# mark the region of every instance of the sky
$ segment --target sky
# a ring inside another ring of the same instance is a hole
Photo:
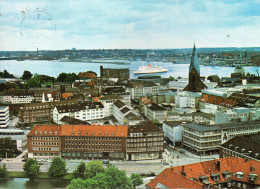
[[[260,47],[260,0],[21,0],[0,0],[0,51],[35,50],[55,50],[70,49],[74,48],[79,49],[160,49],[191,48],[195,42],[197,47]]]

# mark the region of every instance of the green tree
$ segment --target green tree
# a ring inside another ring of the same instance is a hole
[[[25,70],[22,76],[23,81],[24,80],[28,80],[32,78],[33,74],[29,71]]]
[[[34,163],[35,164],[32,164],[29,168],[28,175],[33,176],[37,176],[39,174],[40,170],[40,166],[39,165]]]
[[[81,178],[76,178],[78,179],[73,179],[69,185],[66,187],[69,189],[82,188],[86,188],[86,183],[85,185],[86,181]]]
[[[130,177],[132,183],[135,188],[137,186],[143,184],[143,179],[141,175],[136,173],[132,173]]]
[[[56,80],[59,82],[65,82],[67,75],[67,74],[63,72],[61,73],[60,73]]]
[[[8,172],[7,173],[7,169],[6,164],[3,164],[0,168],[0,176],[1,178],[6,177]]]
[[[56,157],[52,160],[51,164],[50,169],[49,167],[48,173],[50,176],[57,177],[61,177],[67,174],[66,162],[62,159],[60,157]]]
[[[75,80],[79,79],[78,75],[77,75],[74,73],[68,73],[66,76],[65,82],[72,84]]]
[[[92,161],[88,163],[87,162],[85,173],[85,177],[88,178],[92,178],[98,174],[99,173],[105,172],[104,171],[104,169],[101,161],[93,160],[95,161]]]
[[[31,158],[29,159],[24,163],[23,168],[27,175],[34,176],[39,174],[39,166],[36,160],[35,159],[31,159]],[[37,174],[37,170],[38,168],[38,172]]]
[[[84,178],[84,174],[86,169],[86,165],[85,164],[82,160],[79,165],[77,167],[73,172],[73,176],[76,178]]]
[[[174,81],[174,77],[170,76],[169,75],[169,79],[168,77],[169,81]]]

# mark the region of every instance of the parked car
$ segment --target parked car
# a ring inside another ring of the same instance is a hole
[[[185,154],[185,151],[184,150],[180,150],[180,153]]]

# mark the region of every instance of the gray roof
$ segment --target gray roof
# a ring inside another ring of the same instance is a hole
[[[124,114],[130,111],[131,110],[127,107],[124,107],[124,108],[120,110],[120,111]]]
[[[168,121],[164,122],[164,123],[172,127],[176,127],[181,125],[186,122],[180,121]]]
[[[70,105],[60,106],[56,106],[57,109],[59,113],[73,112],[82,110],[93,109],[100,108],[104,108],[103,104],[100,102],[82,102],[82,103]]]
[[[7,106],[0,106],[0,110],[4,110],[9,107]]]
[[[260,121],[246,121],[242,122],[235,122],[222,124],[212,125],[202,125],[193,123],[189,123],[184,126],[187,127],[188,127],[195,130],[202,131],[209,131],[216,130],[227,129],[240,127],[251,126],[259,126],[260,128]]]

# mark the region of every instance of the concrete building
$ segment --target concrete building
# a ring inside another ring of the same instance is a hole
[[[177,107],[182,108],[187,108],[198,109],[199,106],[198,102],[199,103],[200,98],[202,94],[194,93],[196,92],[184,91],[177,91],[177,94],[175,96],[175,103]]]
[[[26,131],[22,130],[12,129],[0,129],[0,138],[3,138],[10,137],[13,142],[16,146],[17,150],[22,151],[26,150],[27,148],[27,136],[26,136],[29,132],[29,130],[24,130]]]
[[[183,130],[184,130],[183,125],[187,123],[186,122],[176,121],[165,121],[167,122],[163,122],[163,124],[162,128],[164,133],[164,137],[166,137],[168,141],[170,141],[173,146],[178,146],[182,144],[182,140]]]
[[[130,93],[131,99],[138,99],[140,97],[150,95],[156,95],[158,92],[158,87],[155,83],[148,81],[135,81],[137,82],[132,82],[127,84],[127,88]]]
[[[214,125],[210,125],[190,123],[184,125],[183,138],[183,145],[188,149],[202,155],[211,153],[218,152],[219,150],[220,145],[232,138],[239,135],[243,135],[256,133],[260,131],[260,121],[248,121],[246,122],[235,122],[223,124]]]
[[[145,107],[145,115],[149,120],[153,121],[157,121],[161,123],[166,119],[167,110],[161,106],[153,102],[148,104]]]
[[[6,128],[8,126],[9,120],[9,107],[7,106],[0,106],[0,128]]]

